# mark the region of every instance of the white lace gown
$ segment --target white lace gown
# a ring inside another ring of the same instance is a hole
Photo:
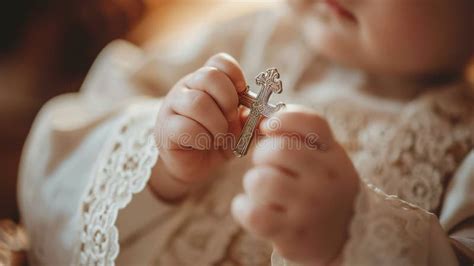
[[[235,159],[216,178],[179,205],[168,205],[154,198],[146,187],[150,172],[159,154],[153,143],[152,130],[162,97],[179,78],[197,68],[213,53],[225,51],[239,59],[251,86],[253,76],[269,67],[277,67],[282,75],[284,93],[274,99],[313,107],[328,119],[337,138],[350,154],[363,181],[357,200],[349,238],[343,250],[343,265],[456,265],[459,258],[474,259],[474,110],[472,88],[462,82],[426,93],[406,102],[398,102],[366,95],[359,88],[369,85],[360,73],[333,65],[324,61],[308,48],[285,18],[268,11],[233,21],[211,30],[173,53],[158,51],[146,53],[124,42],[118,41],[109,45],[98,58],[79,93],[60,96],[50,101],[39,114],[24,149],[19,186],[20,203],[22,218],[31,239],[30,261],[36,265],[243,265],[271,265],[289,264],[272,252],[270,245],[247,234],[234,222],[229,212],[229,205],[234,195],[241,191],[241,177],[249,166],[248,159]]]

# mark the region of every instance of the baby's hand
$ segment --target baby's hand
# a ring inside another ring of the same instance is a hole
[[[159,112],[155,130],[155,137],[160,153],[159,159],[150,183],[153,190],[161,197],[172,200],[184,196],[191,186],[205,181],[211,172],[232,156],[232,146],[225,141],[230,139],[227,134],[235,134],[240,131],[241,124],[239,118],[238,106],[239,102],[238,92],[245,90],[245,81],[243,73],[237,61],[227,54],[219,54],[210,58],[203,67],[181,79],[171,90],[166,97]]]
[[[307,265],[326,265],[334,263],[339,259],[341,250],[348,236],[348,228],[353,210],[353,204],[358,188],[358,176],[351,161],[344,150],[334,139],[327,122],[309,110],[291,106],[285,111],[277,113],[274,117],[261,123],[260,132],[269,137],[258,143],[253,156],[254,167],[243,178],[245,194],[235,197],[232,206],[232,211],[237,220],[249,231],[272,242],[277,252],[289,260]],[[316,146],[315,135],[319,136]]]

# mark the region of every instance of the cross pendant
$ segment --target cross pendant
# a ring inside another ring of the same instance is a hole
[[[262,87],[258,94],[251,92],[248,87],[245,91],[239,94],[239,98],[240,104],[250,109],[250,113],[245,123],[237,144],[233,152],[237,157],[241,157],[247,154],[250,144],[254,136],[256,128],[262,117],[269,117],[274,113],[286,106],[282,103],[278,103],[276,106],[267,103],[273,92],[278,94],[282,92],[282,83],[280,79],[280,75],[274,67],[259,74],[256,78],[256,84]]]

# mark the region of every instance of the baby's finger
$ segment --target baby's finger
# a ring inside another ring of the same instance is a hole
[[[282,232],[286,221],[286,217],[284,213],[273,209],[267,206],[257,205],[251,201],[249,197],[243,194],[239,194],[233,199],[231,208],[234,218],[248,231],[258,236],[271,239],[279,236]]]
[[[209,177],[209,168],[202,168],[202,163],[201,162],[205,161],[208,156],[208,151],[204,150],[200,150],[194,149],[190,150],[184,149],[173,149],[169,150],[160,150],[160,154],[159,159],[161,159],[166,167],[165,171],[167,171],[179,182],[184,183],[188,185],[196,183],[200,183]]]
[[[224,53],[220,53],[213,56],[207,61],[205,65],[210,67],[214,67],[225,73],[229,77],[233,83],[237,91],[240,92],[244,91],[246,88],[246,84],[244,75],[242,70],[240,66],[237,61],[233,57],[228,54]]]
[[[287,135],[285,136],[278,136],[266,138],[258,142],[254,151],[252,159],[255,165],[268,165],[278,167],[285,171],[287,171],[289,175],[294,177],[303,176],[322,168],[319,163],[316,153],[306,148],[305,145],[298,136]]]
[[[209,94],[218,105],[228,121],[232,121],[238,119],[238,114],[237,109],[239,101],[237,92],[232,82],[225,73],[213,67],[203,67],[197,71],[185,81],[185,85],[189,88],[203,91]]]
[[[228,122],[213,99],[205,92],[198,90],[192,90],[187,88],[183,88],[174,94],[175,97],[172,98],[170,104],[171,110],[178,114],[189,118],[201,124],[215,137],[220,133],[226,133],[228,129]]]
[[[208,150],[212,148],[211,136],[209,132],[199,123],[189,118],[175,114],[169,116],[165,125],[161,128],[165,132],[162,134],[158,134],[164,138],[156,141],[160,148],[171,149],[185,149]]]
[[[278,155],[281,149],[274,153],[269,147],[265,147],[264,155],[257,157],[271,160],[275,159],[286,165],[295,166],[300,164],[301,173],[311,173],[313,166],[320,166],[320,169],[332,169],[329,173],[337,173],[347,169],[340,167],[342,161],[347,161],[346,152],[334,138],[327,121],[308,109],[295,106],[290,106],[287,111],[279,112],[269,119],[264,120],[260,125],[260,130],[263,135],[269,136],[279,145],[271,145],[275,149],[282,147],[287,147],[287,154]],[[305,156],[298,155],[300,150]],[[288,158],[288,160],[282,160],[282,158]],[[299,137],[300,141],[296,141]],[[297,158],[296,162],[292,162]]]
[[[243,179],[243,185],[245,191],[251,200],[261,205],[267,205],[285,211],[293,196],[296,195],[298,190],[296,180],[291,176],[277,168],[268,166],[257,166],[246,173]]]
[[[330,127],[326,120],[310,109],[305,108],[293,105],[289,105],[285,110],[275,114],[269,119],[263,120],[259,128],[262,134],[270,136],[286,134],[297,134],[301,136],[303,140],[308,141],[318,142],[319,145],[328,145],[333,139]]]

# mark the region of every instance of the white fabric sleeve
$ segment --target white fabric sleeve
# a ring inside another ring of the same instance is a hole
[[[103,262],[109,258],[113,258],[118,250],[116,238],[117,234],[114,224],[118,210],[130,201],[132,194],[142,190],[146,184],[157,155],[157,151],[151,134],[157,109],[160,104],[159,100],[153,100],[149,103],[145,102],[139,106],[130,106],[117,114],[80,124],[74,117],[80,113],[70,112],[72,107],[81,101],[75,95],[57,97],[45,107],[37,121],[25,147],[19,183],[19,200],[22,218],[31,243],[29,254],[30,263],[37,265],[71,265],[80,258],[92,261],[90,254],[96,255],[96,259]],[[55,120],[58,112],[77,122],[70,126]]]
[[[355,214],[350,226],[350,237],[343,250],[343,265],[457,265],[457,261],[446,235],[442,229],[435,215],[428,212],[414,205],[408,203],[394,196],[388,196],[376,187],[361,182],[360,192],[356,200]]]
[[[146,109],[142,102],[139,106],[130,107],[122,116],[119,122],[109,136],[99,156],[94,172],[94,176],[82,204],[80,234],[80,240],[78,248],[79,255],[75,255],[73,264],[88,265],[113,265],[119,250],[118,231],[115,225],[119,210],[128,205],[134,194],[142,191],[146,186],[157,158],[158,152],[152,135],[156,113]]]
[[[474,244],[474,198],[472,193],[474,189],[474,152],[471,152],[465,159],[451,180],[446,190],[439,220],[435,215],[415,206],[403,201],[396,197],[386,195],[380,190],[371,185],[363,184],[356,203],[355,213],[350,230],[350,237],[344,249],[344,265],[457,265],[461,262],[472,264]],[[465,257],[460,261],[456,255],[455,250]]]
[[[29,257],[30,263],[36,265],[69,265],[78,260],[79,249],[87,253],[89,247],[95,249],[93,253],[103,261],[115,257],[118,250],[115,239],[116,231],[113,226],[117,211],[130,200],[131,194],[142,189],[148,178],[149,169],[153,163],[156,152],[148,136],[154,124],[154,119],[159,107],[159,100],[149,100],[154,102],[152,107],[130,107],[137,101],[144,102],[145,98],[129,80],[143,60],[143,53],[137,48],[124,42],[118,41],[109,45],[99,56],[79,93],[61,95],[49,101],[42,109],[36,119],[23,150],[19,181],[19,201],[21,216],[31,242]],[[124,170],[110,179],[113,184],[107,186],[107,191],[101,191],[105,176],[118,172],[121,166]],[[108,208],[101,217],[90,213],[100,212],[99,208]],[[141,168],[140,172],[132,167],[136,162]],[[101,201],[105,195],[111,196],[109,201]],[[93,202],[91,193],[96,194],[98,198]],[[93,240],[101,245],[86,244]],[[90,261],[87,254],[80,259]],[[93,226],[84,228],[84,223]],[[123,190],[127,183],[131,186]],[[96,233],[92,239],[91,232]]]
[[[440,221],[443,227],[450,236],[452,244],[455,249],[461,263],[470,265],[474,264],[474,151],[471,151],[464,161],[447,187],[443,207],[440,213]]]

